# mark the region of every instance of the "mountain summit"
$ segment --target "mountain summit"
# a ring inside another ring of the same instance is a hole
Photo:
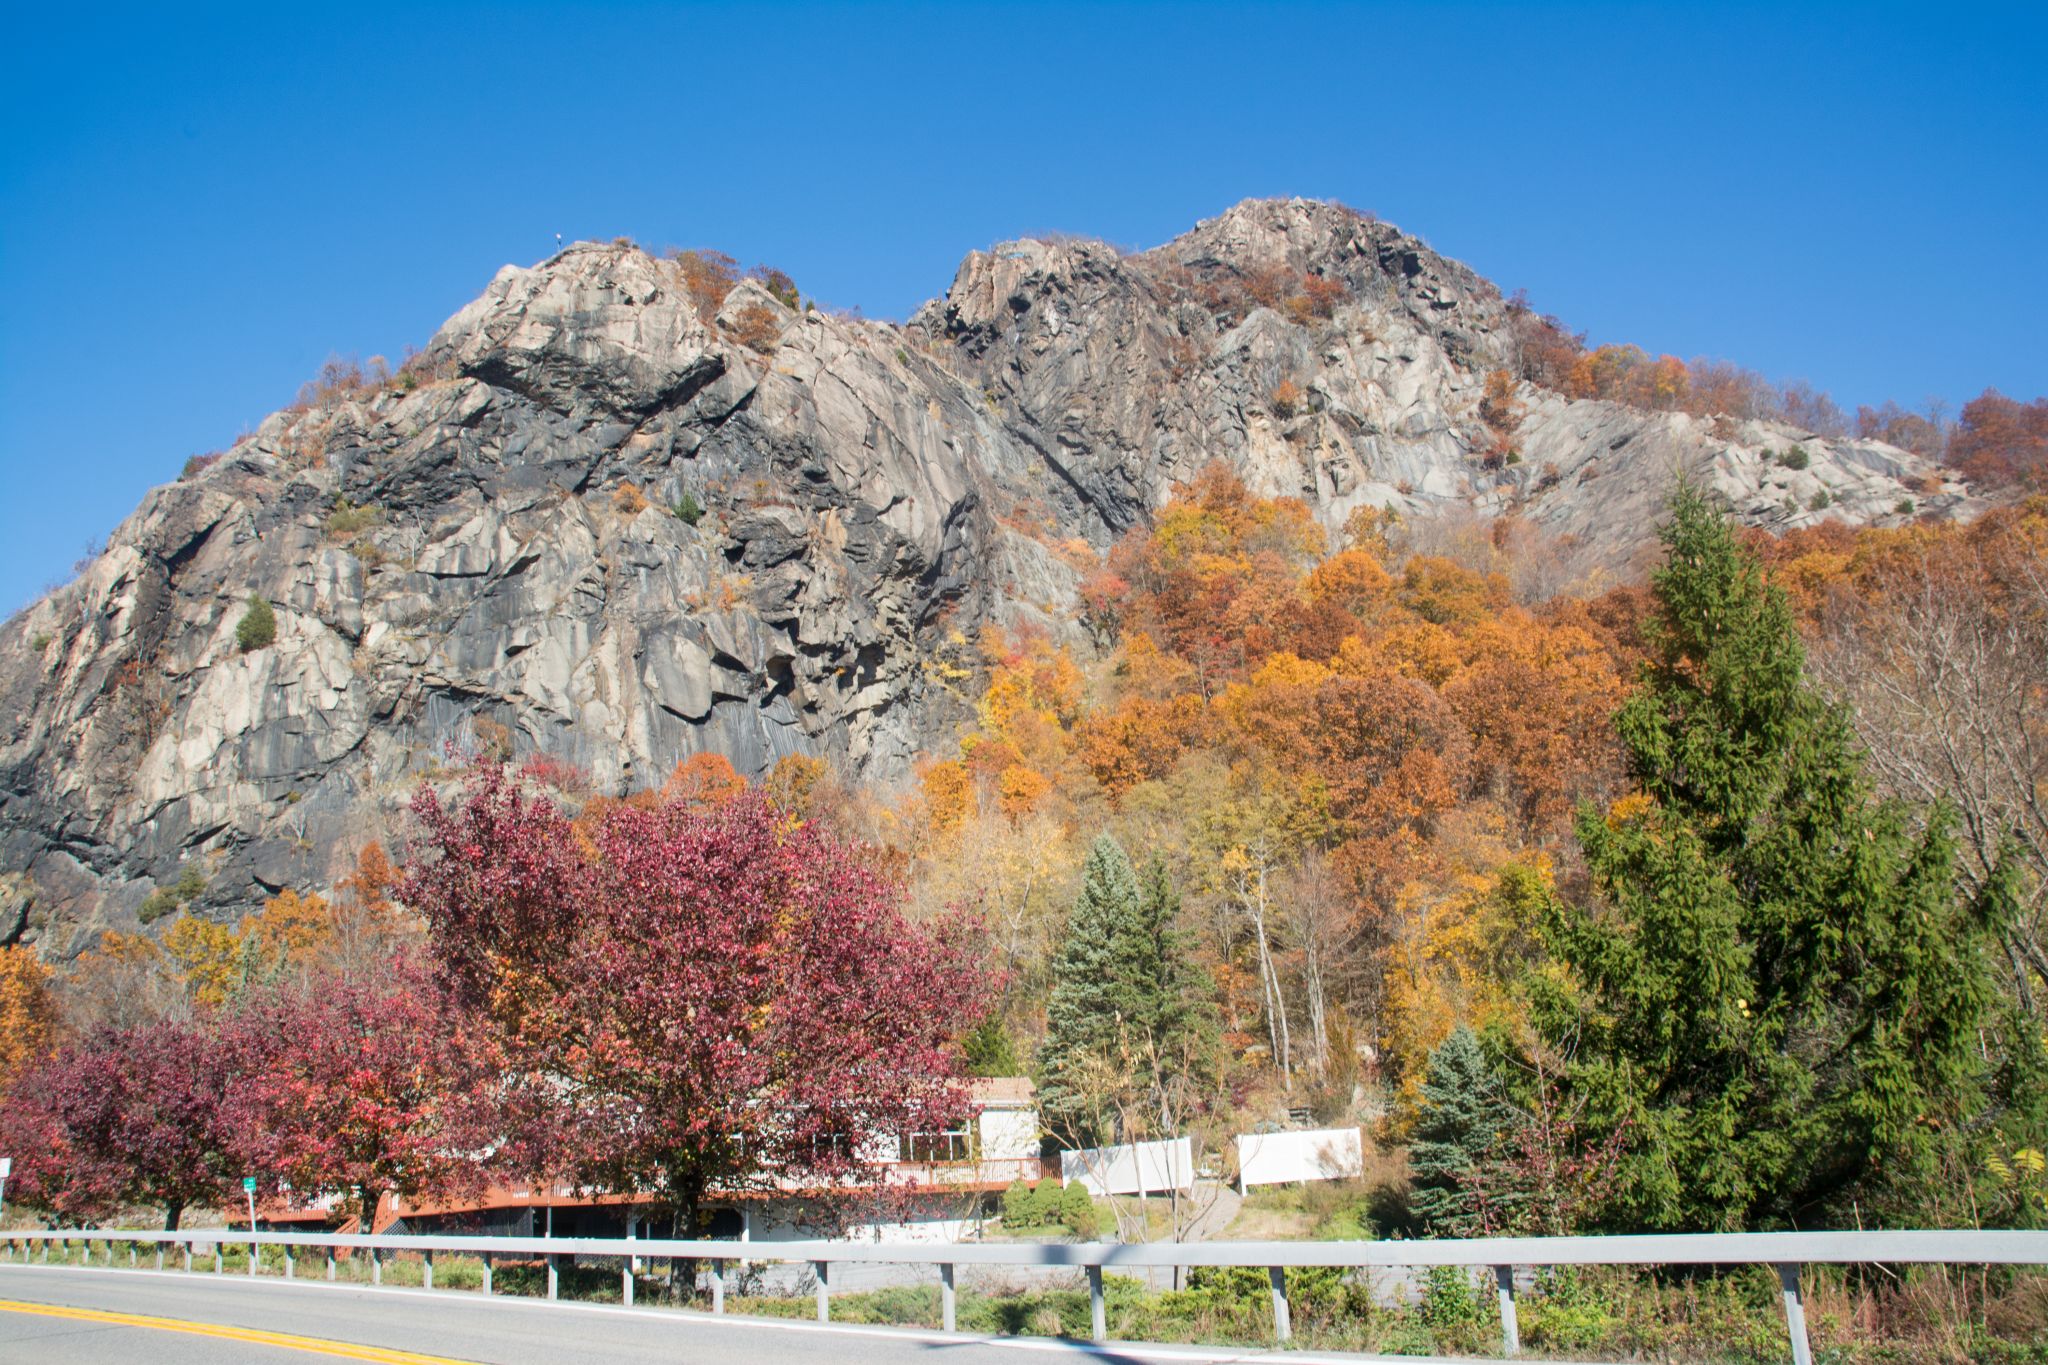
[[[1649,410],[1535,383],[1555,330],[1413,236],[1336,205],[1249,201],[1158,248],[1131,255],[1092,241],[1019,240],[969,255],[946,293],[901,325],[830,316],[806,305],[782,276],[738,280],[718,258],[578,243],[532,269],[506,268],[394,377],[338,373],[215,460],[150,493],[83,574],[0,627],[0,935],[66,958],[168,897],[224,912],[286,887],[327,884],[450,754],[557,758],[613,792],[657,783],[683,757],[714,750],[756,774],[787,753],[820,753],[873,780],[895,780],[948,739],[963,710],[932,664],[947,640],[984,622],[1038,621],[1071,632],[1077,584],[1095,556],[1210,462],[1225,461],[1257,494],[1299,496],[1334,533],[1361,507],[1391,508],[1409,523],[1513,520],[1553,537],[1575,573],[1637,563],[1667,494],[1682,474],[1764,526],[1968,513],[1970,494],[1923,458],[1878,442],[1837,440],[1754,416]]]

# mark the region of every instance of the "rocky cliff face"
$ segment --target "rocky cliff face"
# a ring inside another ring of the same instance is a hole
[[[1932,498],[1906,486],[1932,472],[1926,462],[1879,442],[1826,441],[1784,425],[1649,412],[1517,385],[1497,433],[1482,413],[1488,374],[1518,368],[1510,308],[1495,286],[1393,227],[1325,204],[1251,201],[1157,249],[1128,257],[1098,243],[1012,242],[967,258],[946,297],[922,309],[911,325],[945,345],[957,370],[979,377],[1015,432],[1060,478],[1056,520],[1117,530],[1141,521],[1169,487],[1214,458],[1229,461],[1258,493],[1303,497],[1334,531],[1360,505],[1391,507],[1415,521],[1452,511],[1519,518],[1570,541],[1583,564],[1617,567],[1638,556],[1678,475],[1719,488],[1748,521],[1780,528],[1831,516],[1857,523],[1888,518],[1909,497],[1918,511],[1964,512],[1968,500],[1955,484]],[[1334,285],[1324,318],[1298,290],[1312,276]],[[1806,470],[1790,470],[1779,458],[1797,445],[1809,456]]]
[[[949,291],[902,327],[796,312],[751,282],[703,317],[678,266],[626,247],[579,245],[532,269],[506,268],[391,385],[348,390],[273,416],[211,468],[150,493],[84,575],[0,627],[0,933],[68,957],[109,927],[132,927],[147,893],[198,872],[197,912],[229,914],[282,887],[327,884],[364,840],[381,837],[414,783],[453,755],[542,753],[587,770],[600,791],[651,785],[689,754],[716,750],[753,773],[791,752],[822,753],[875,781],[904,777],[922,752],[946,749],[961,708],[929,666],[954,633],[991,619],[1065,621],[1079,567],[1210,459],[1229,461],[1259,493],[1303,496],[1334,529],[1361,504],[1398,507],[1406,517],[1514,514],[1567,537],[1587,563],[1622,564],[1641,550],[1661,500],[1680,471],[1723,488],[1746,517],[1775,525],[1805,519],[1821,491],[1852,522],[1887,516],[1930,471],[1907,452],[1752,423],[1710,422],[1519,389],[1510,415],[1513,463],[1480,411],[1487,374],[1512,362],[1510,315],[1496,288],[1393,228],[1322,204],[1249,202],[1154,251],[1126,256],[1094,243],[1019,241],[968,257]],[[244,650],[235,635],[252,596],[274,603],[275,638]],[[1770,459],[1797,442],[1811,456],[1803,472]],[[1935,508],[1967,511],[1963,490],[1950,487]],[[1275,292],[1314,276],[1314,300]]]

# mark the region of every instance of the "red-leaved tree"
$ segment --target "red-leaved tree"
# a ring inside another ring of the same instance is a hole
[[[612,805],[574,828],[546,799],[525,795],[499,769],[484,769],[452,808],[424,789],[414,803],[427,845],[409,868],[402,899],[427,919],[444,979],[457,1000],[489,1022],[507,1083],[505,1151],[536,1175],[564,1175],[585,1186],[655,1194],[673,1210],[685,1235],[697,1229],[706,1193],[750,1188],[823,1189],[873,1183],[880,1139],[951,1125],[964,1110],[952,1040],[985,1009],[984,985],[962,933],[910,925],[898,911],[898,890],[858,848],[785,814],[752,790],[715,804]]]
[[[281,986],[252,1000],[226,1023],[239,1077],[224,1106],[237,1158],[271,1191],[287,1186],[296,1197],[336,1196],[353,1203],[370,1232],[378,1202],[386,1192],[409,1198],[475,1194],[484,1185],[483,1153],[493,1137],[489,1060],[466,1035],[464,1023],[424,965],[403,955],[376,981],[329,977]]]
[[[221,1200],[236,1174],[221,1113],[222,1098],[233,1085],[231,1057],[206,1022],[164,1020],[132,1028],[101,1027],[37,1062],[16,1080],[0,1109],[0,1147],[14,1156],[12,1190],[22,1202],[77,1224],[92,1225],[140,1204],[162,1207],[167,1230],[175,1230],[186,1207]]]

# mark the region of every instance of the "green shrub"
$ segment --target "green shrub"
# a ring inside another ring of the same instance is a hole
[[[1832,505],[1833,499],[1832,494],[1827,490],[1823,489],[1814,494],[1808,505],[1809,509],[1816,512],[1824,509]]]
[[[1047,1226],[1059,1222],[1063,1189],[1058,1179],[1046,1178],[1034,1185],[1027,1213],[1029,1226]]]
[[[1020,1177],[1005,1190],[1001,1203],[1001,1217],[1005,1227],[1013,1228],[1026,1225],[1030,1222],[1031,1186]]]
[[[1895,504],[1894,513],[1900,515],[1912,515],[1916,510],[1916,504],[1912,498],[1902,498]]]
[[[52,642],[52,637],[47,633],[40,632],[31,637],[29,643],[32,651],[39,654],[45,652]]]
[[[1468,1353],[1475,1352],[1484,1346],[1498,1313],[1490,1297],[1481,1291],[1471,1270],[1465,1266],[1437,1266],[1425,1271],[1423,1296],[1417,1311],[1422,1322],[1428,1327],[1440,1350]]]
[[[701,519],[704,514],[704,509],[692,491],[685,489],[680,498],[670,509],[674,516],[688,526],[694,527]]]
[[[1085,1186],[1078,1182],[1066,1186],[1061,1192],[1059,1204],[1059,1219],[1075,1236],[1084,1239],[1093,1239],[1099,1232],[1098,1214],[1093,1200]]]
[[[1803,471],[1809,467],[1810,459],[1808,452],[1800,445],[1793,445],[1779,458],[1784,467],[1796,471]]]
[[[206,880],[196,867],[187,865],[173,885],[157,887],[141,903],[137,911],[140,922],[146,925],[173,914],[200,896],[206,890]]]
[[[1569,1352],[1590,1352],[1608,1342],[1621,1322],[1622,1306],[1610,1303],[1585,1272],[1573,1267],[1549,1267],[1538,1270],[1535,1293],[1525,1297],[1518,1314],[1526,1343]]]
[[[244,653],[267,647],[273,643],[276,635],[276,622],[273,609],[269,603],[258,595],[253,594],[248,598],[247,607],[236,628],[236,642]]]

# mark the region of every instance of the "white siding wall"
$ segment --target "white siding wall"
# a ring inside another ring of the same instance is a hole
[[[1239,1158],[1240,1182],[1243,1188],[1258,1185],[1347,1178],[1362,1175],[1362,1135],[1358,1128],[1242,1135],[1236,1139]]]
[[[1033,1158],[1039,1154],[1040,1136],[1036,1110],[993,1109],[982,1110],[978,1117],[981,1158],[985,1160],[1009,1160]]]
[[[1062,1185],[1078,1181],[1094,1195],[1152,1192],[1163,1193],[1170,1189],[1192,1190],[1194,1180],[1190,1139],[1184,1137],[1172,1140],[1061,1152]]]

